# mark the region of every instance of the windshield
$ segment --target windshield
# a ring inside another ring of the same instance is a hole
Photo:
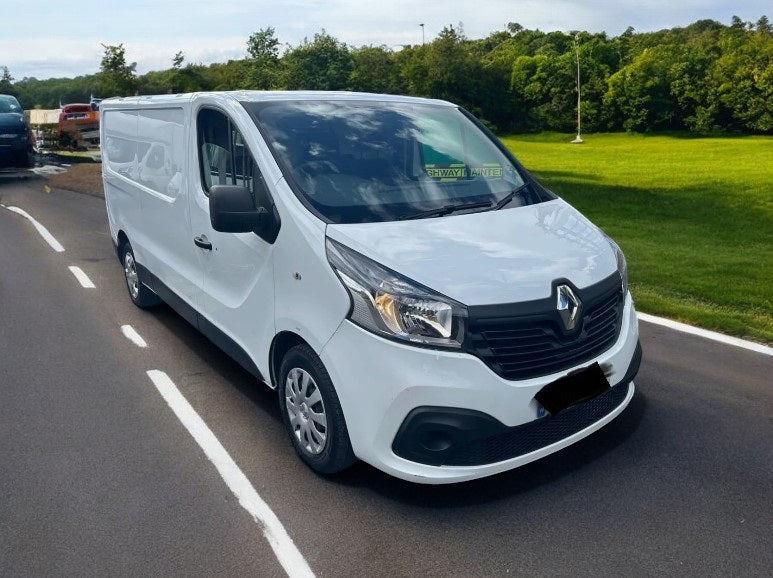
[[[425,104],[349,101],[285,101],[265,103],[242,103],[252,116],[296,192],[319,214],[333,223],[378,222],[409,218],[427,218],[451,213],[487,210],[519,188],[519,195],[507,207],[537,202],[516,168],[483,131],[455,107]]]
[[[18,102],[15,98],[10,96],[0,95],[0,113],[8,113],[12,112],[21,113],[21,108]]]

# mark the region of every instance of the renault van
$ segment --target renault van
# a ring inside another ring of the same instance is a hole
[[[359,459],[402,479],[425,483],[445,483],[473,479],[515,468],[575,443],[614,419],[630,402],[641,357],[637,320],[628,287],[626,262],[618,246],[576,210],[538,183],[491,133],[465,110],[448,102],[408,97],[332,92],[224,92],[109,99],[102,102],[103,179],[111,236],[124,271],[130,299],[142,309],[164,301],[258,378],[277,391],[281,415],[295,451],[312,469],[326,474],[341,471]],[[150,180],[132,168],[155,147],[164,154]]]

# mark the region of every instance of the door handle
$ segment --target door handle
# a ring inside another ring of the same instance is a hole
[[[194,241],[195,245],[203,249],[208,250],[212,250],[212,245],[207,239],[206,235],[202,235],[194,237]]]

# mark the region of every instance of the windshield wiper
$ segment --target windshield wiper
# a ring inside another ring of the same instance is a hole
[[[520,193],[528,186],[528,183],[524,183],[524,184],[510,192],[504,197],[497,202],[490,210],[498,210],[500,209],[509,203]]]
[[[441,216],[447,215],[459,211],[480,208],[488,208],[492,207],[492,203],[489,201],[479,201],[481,202],[464,203],[450,204],[412,214],[399,216],[398,220],[403,220],[418,219],[426,217]]]

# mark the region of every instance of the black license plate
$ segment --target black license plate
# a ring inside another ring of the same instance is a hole
[[[610,385],[598,363],[559,379],[547,385],[540,390],[535,397],[548,413],[554,415],[567,408],[587,401],[603,393],[609,389]]]

